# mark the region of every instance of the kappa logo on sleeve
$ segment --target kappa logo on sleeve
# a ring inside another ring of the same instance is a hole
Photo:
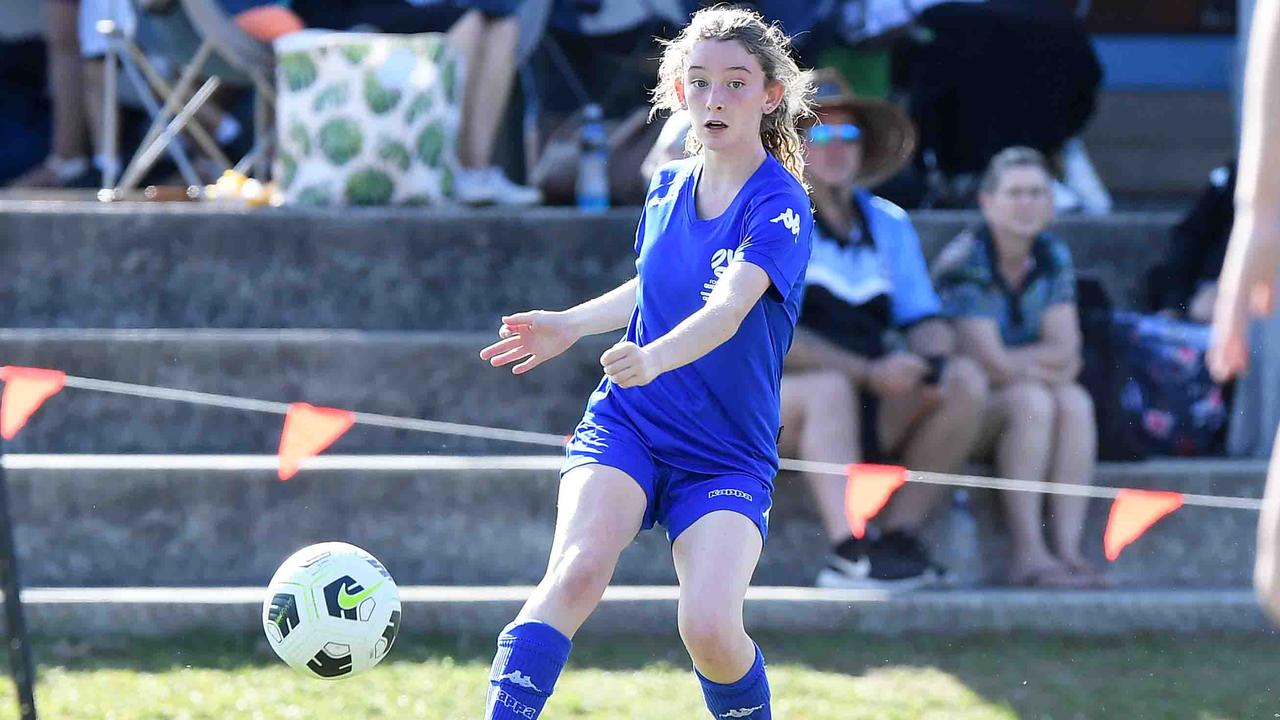
[[[801,225],[801,218],[793,209],[788,208],[770,221],[772,223],[777,223],[781,222],[786,228],[792,232],[795,239],[794,241],[798,241]]]

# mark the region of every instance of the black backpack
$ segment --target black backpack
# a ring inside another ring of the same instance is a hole
[[[1105,461],[1134,461],[1146,458],[1150,454],[1144,431],[1138,419],[1122,407],[1121,399],[1128,377],[1122,351],[1113,326],[1113,305],[1102,283],[1096,278],[1082,274],[1077,277],[1077,301],[1083,344],[1083,365],[1079,380],[1094,401],[1098,439],[1098,457]]]

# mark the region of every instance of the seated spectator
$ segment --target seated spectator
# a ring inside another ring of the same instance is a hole
[[[118,158],[104,155],[103,126],[105,57],[108,50],[108,38],[98,30],[99,22],[109,20],[127,36],[137,39],[145,53],[151,54],[152,44],[167,45],[154,30],[156,23],[147,21],[152,13],[166,14],[174,10],[176,0],[74,0],[49,0],[48,4],[50,81],[54,120],[52,152],[45,162],[13,182],[16,187],[93,187],[103,172],[117,178],[121,169]],[[196,116],[220,145],[227,146],[241,136],[241,124],[211,101],[204,106]],[[121,119],[126,137],[131,129],[130,120],[141,119],[140,110],[130,107]],[[212,181],[223,168],[218,167],[204,178]],[[151,57],[153,63],[163,67],[165,59],[161,51],[159,59]],[[201,159],[196,157],[195,164],[200,169]]]
[[[1213,170],[1210,181],[1195,205],[1171,231],[1168,251],[1162,261],[1147,273],[1148,310],[1176,319],[1184,319],[1199,323],[1209,323],[1217,293],[1217,280],[1222,268],[1227,243],[1234,219],[1235,162]]]
[[[940,253],[935,270],[944,309],[955,320],[959,349],[984,367],[992,388],[977,441],[981,454],[994,453],[996,474],[1015,479],[1085,485],[1093,480],[1097,440],[1092,399],[1075,380],[1081,368],[1081,336],[1075,301],[1075,280],[1070,253],[1063,242],[1045,231],[1053,217],[1051,179],[1044,156],[1028,147],[1013,147],[994,156],[980,185],[979,202],[985,223],[977,232],[965,232]],[[1103,586],[1105,578],[1080,553],[1088,498],[1007,491],[1004,496],[1012,547],[1008,580],[1011,584],[1036,587],[1081,588]],[[1047,521],[1049,542],[1043,537]]]
[[[520,31],[515,14],[523,0],[294,0],[291,7],[308,26],[341,30],[360,29],[393,33],[447,32],[464,65],[466,78],[460,111],[458,146],[459,170],[455,177],[454,198],[469,205],[535,205],[542,201],[539,190],[514,183],[492,161],[498,129],[506,114],[517,66],[516,54]]]
[[[1064,208],[1081,206],[1089,212],[1107,212],[1112,204],[1076,138],[1092,115],[1102,76],[1101,65],[1082,25],[1061,2],[1027,2],[1023,0],[990,0],[983,2],[949,2],[926,9],[919,17],[928,41],[902,44],[894,63],[898,84],[908,89],[910,114],[921,129],[921,166],[932,173],[936,205],[969,206],[986,162],[1003,148],[1025,144],[1054,159],[1061,152],[1069,186],[1054,186]]]
[[[953,337],[929,278],[918,237],[906,213],[864,188],[898,170],[911,152],[915,132],[905,114],[887,103],[856,98],[833,71],[819,71],[816,79],[818,123],[808,129],[806,180],[812,184],[816,219],[801,316],[782,379],[782,452],[805,460],[843,463],[897,459],[916,470],[956,471],[971,453],[986,397],[986,380],[976,363],[953,355]],[[940,580],[943,570],[932,563],[917,538],[946,488],[912,483],[898,491],[865,541],[852,538],[844,513],[846,479],[842,477],[814,473],[806,476],[833,551],[818,578],[819,586],[909,589]],[[905,345],[890,342],[893,329],[905,336]]]
[[[49,92],[52,103],[53,126],[50,152],[43,162],[11,182],[13,187],[67,187],[85,184],[90,172],[84,74],[77,31],[80,8],[78,0],[46,0],[46,39]]]

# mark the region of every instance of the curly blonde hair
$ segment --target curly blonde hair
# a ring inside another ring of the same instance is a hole
[[[693,15],[688,25],[672,41],[663,41],[664,49],[659,65],[657,85],[652,93],[651,119],[661,111],[674,112],[683,109],[675,88],[676,80],[683,77],[689,55],[696,44],[702,40],[736,41],[761,64],[765,74],[765,83],[778,82],[784,89],[782,102],[762,119],[760,134],[764,148],[778,159],[803,184],[803,140],[798,126],[801,121],[814,115],[811,105],[814,89],[810,72],[801,69],[791,55],[791,40],[778,26],[767,22],[753,10],[723,6],[701,9]],[[703,147],[691,130],[686,137],[686,152],[699,154]]]

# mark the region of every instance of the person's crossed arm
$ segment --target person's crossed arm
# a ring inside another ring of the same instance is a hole
[[[1041,320],[1041,336],[1037,342],[1023,347],[1009,348],[1004,345],[996,320],[990,318],[974,316],[957,318],[956,323],[959,343],[963,351],[981,364],[994,385],[1001,386],[1023,381],[1033,381],[1051,384],[1063,384],[1073,382],[1079,373],[1081,365],[1081,340],[1075,304],[1061,303],[1048,307]]]

